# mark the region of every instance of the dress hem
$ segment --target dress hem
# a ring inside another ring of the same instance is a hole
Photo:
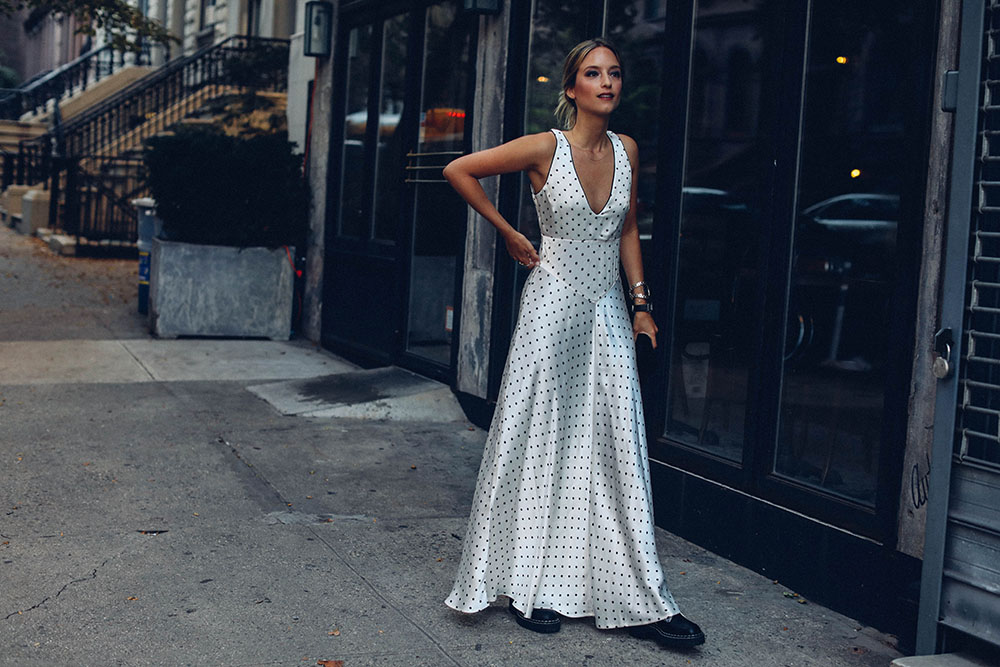
[[[595,624],[598,630],[607,630],[622,629],[632,627],[639,627],[656,623],[660,621],[666,621],[681,613],[679,610],[664,617],[642,622],[627,624],[602,626],[596,623],[596,619],[594,614],[583,613],[577,614],[562,612],[555,608],[550,609],[563,617],[576,619],[585,618],[595,618]],[[467,615],[472,615],[483,611],[499,600],[500,597],[506,597],[508,600],[513,601],[512,597],[503,594],[499,594],[478,609],[467,611],[456,607],[445,601],[446,606],[456,612]],[[523,610],[518,609],[523,613]]]

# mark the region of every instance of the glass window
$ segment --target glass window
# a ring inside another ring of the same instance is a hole
[[[364,167],[366,154],[369,86],[371,61],[372,25],[351,29],[349,35],[346,80],[346,110],[342,161],[341,202],[339,221],[339,235],[356,237],[367,236],[365,172]]]
[[[397,132],[401,119],[405,117],[404,106],[406,99],[406,66],[409,14],[401,14],[387,20],[384,25],[383,47],[376,163],[376,189],[374,201],[374,238],[385,241],[394,241],[399,223],[400,207],[404,184],[405,149],[402,144],[403,133]]]
[[[860,0],[815,0],[813,5],[809,40],[798,193],[799,215],[795,225],[792,267],[788,295],[788,354],[784,364],[779,434],[774,465],[777,474],[863,504],[874,505],[883,418],[884,377],[887,362],[889,321],[895,288],[896,236],[898,225],[919,225],[921,221],[900,219],[900,193],[906,168],[904,118],[911,97],[907,92],[910,52],[899,47],[899,37],[912,31],[912,10],[907,3]]]
[[[762,320],[757,302],[762,280],[758,269],[761,226],[759,212],[769,191],[767,161],[772,143],[764,122],[762,76],[771,47],[765,22],[774,0],[753,0],[734,6],[705,1],[698,3],[694,30],[686,146],[687,152],[681,202],[677,273],[675,279],[676,298],[665,436],[713,455],[736,462],[742,462],[750,376],[754,365],[754,351]]]
[[[468,95],[471,36],[477,23],[474,15],[461,11],[457,2],[444,2],[427,8],[426,20],[421,115],[417,146],[409,162],[415,201],[407,341],[407,350],[443,365],[450,365],[452,333],[455,328],[454,305],[457,272],[465,247],[466,204],[443,179],[440,169],[462,152],[467,118],[465,106]]]

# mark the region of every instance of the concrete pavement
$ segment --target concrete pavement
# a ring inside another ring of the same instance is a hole
[[[798,602],[786,588],[663,531],[657,535],[661,558],[681,608],[707,630],[707,645],[689,652],[670,652],[617,631],[597,631],[587,619],[566,621],[558,635],[537,636],[517,626],[501,604],[474,616],[459,615],[443,606],[457,562],[485,434],[462,418],[440,387],[393,371],[359,376],[355,367],[305,342],[151,340],[135,313],[133,263],[56,257],[0,227],[0,665],[314,665],[325,659],[346,665],[524,665],[885,666],[899,656],[890,638],[816,604]]]

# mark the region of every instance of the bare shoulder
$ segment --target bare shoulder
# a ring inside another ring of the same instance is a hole
[[[478,179],[493,175],[527,170],[540,171],[547,168],[555,148],[555,137],[550,133],[540,133],[523,136],[494,147],[473,153],[454,160],[449,164],[448,171],[453,174],[463,172]]]
[[[547,160],[555,149],[556,143],[555,135],[549,131],[521,136],[505,144],[530,155],[536,159],[543,158]]]
[[[509,156],[518,165],[517,170],[530,170],[540,172],[546,172],[555,150],[556,144],[556,138],[552,132],[542,132],[540,133],[528,134],[508,142],[499,147],[501,152]]]
[[[637,164],[638,156],[638,146],[634,139],[627,135],[621,134],[617,134],[622,143],[627,153],[632,164]]]

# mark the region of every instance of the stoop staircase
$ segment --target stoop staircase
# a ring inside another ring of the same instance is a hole
[[[2,187],[17,183],[49,183],[50,223],[66,234],[96,242],[135,242],[138,220],[131,200],[148,194],[144,167],[140,153],[146,139],[163,132],[197,112],[208,103],[223,96],[250,93],[271,93],[283,97],[287,87],[288,40],[247,37],[234,37],[170,62],[41,135],[19,141],[17,153],[3,153]]]
[[[118,90],[149,71],[150,49],[145,46],[140,52],[127,54],[113,50],[110,44],[90,51],[52,71],[42,72],[15,89],[0,89],[0,154],[18,154],[20,142],[47,133],[56,104],[58,104],[63,118],[69,118]],[[3,178],[3,160],[0,160],[0,183],[6,185],[11,177]]]

